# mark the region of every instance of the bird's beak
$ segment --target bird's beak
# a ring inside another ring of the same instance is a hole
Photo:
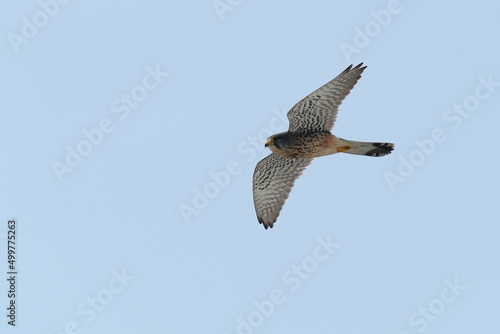
[[[270,139],[267,139],[265,143],[265,146],[266,148],[270,145],[271,141]]]

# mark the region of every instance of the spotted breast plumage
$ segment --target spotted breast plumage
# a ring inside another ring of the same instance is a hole
[[[300,101],[288,112],[289,128],[287,132],[276,134],[267,139],[265,145],[273,152],[258,163],[255,169],[253,179],[253,195],[255,208],[258,220],[266,229],[273,226],[284,204],[290,193],[295,181],[299,177],[314,158],[342,152],[351,154],[373,156],[377,157],[387,155],[393,150],[394,144],[390,143],[350,141],[337,137],[330,132],[337,117],[338,108],[360,78],[366,67],[362,63],[354,67],[351,65],[336,77]]]

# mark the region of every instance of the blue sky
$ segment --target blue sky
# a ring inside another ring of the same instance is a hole
[[[500,97],[499,5],[492,1],[441,3],[426,1],[258,1],[230,0],[183,2],[81,1],[43,0],[5,3],[0,14],[2,43],[0,144],[2,152],[0,246],[2,331],[24,333],[294,333],[311,332],[396,334],[498,332],[500,261],[498,204],[500,184],[497,147]],[[270,153],[262,146],[267,135],[287,130],[286,112],[299,100],[341,72],[348,65],[364,62],[369,68],[342,105],[333,132],[344,139],[394,142],[397,148],[390,156],[375,158],[342,154],[316,159],[297,182],[274,228],[266,231],[257,221],[252,203],[251,178],[256,163]],[[16,219],[16,329],[7,323],[8,292],[7,255],[8,220]]]

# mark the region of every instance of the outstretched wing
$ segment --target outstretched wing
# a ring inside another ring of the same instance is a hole
[[[329,131],[331,130],[337,117],[338,109],[344,99],[350,92],[359,79],[366,66],[361,63],[353,68],[352,64],[335,78],[301,100],[287,114],[290,123],[289,128],[289,132],[300,132]]]
[[[313,159],[298,159],[285,157],[272,153],[258,163],[255,169],[253,177],[253,193],[255,209],[259,222],[263,224],[266,229],[273,226],[277,219],[286,199],[287,199],[296,179],[300,176]]]

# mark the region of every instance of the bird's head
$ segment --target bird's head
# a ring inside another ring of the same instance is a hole
[[[265,143],[265,147],[267,147],[272,151],[275,153],[284,149],[289,140],[288,134],[289,133],[286,132],[282,133],[276,134],[268,138],[267,139]]]
[[[275,140],[276,140],[274,136],[270,136],[272,137],[267,138],[265,144],[265,146],[266,148],[274,145]]]

